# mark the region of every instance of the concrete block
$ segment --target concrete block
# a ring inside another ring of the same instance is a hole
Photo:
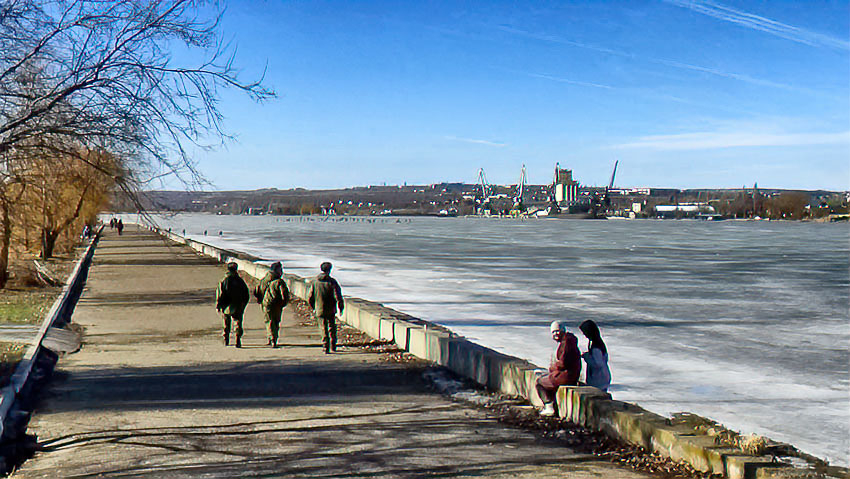
[[[528,386],[528,382],[526,378],[526,371],[530,370],[533,371],[534,367],[530,363],[514,358],[510,358],[511,360],[499,362],[499,367],[502,378],[498,390],[505,394],[527,398],[531,392]]]
[[[343,322],[354,328],[359,330],[359,309],[352,307],[350,300],[349,302],[350,298],[346,298],[346,305],[343,312],[340,316]]]
[[[396,321],[386,318],[381,318],[379,328],[379,339],[386,341],[392,342],[397,344],[395,340],[395,330],[394,326]]]
[[[493,389],[506,394],[523,396],[524,398],[527,393],[524,370],[534,368],[531,364],[521,359],[496,352],[488,349],[488,365],[489,369],[488,386]]]
[[[539,376],[536,371],[537,369],[532,370],[525,370],[523,371],[525,386],[528,392],[526,396],[524,396],[533,406],[540,407],[544,404],[539,397],[536,390],[536,381]],[[565,417],[562,412],[559,412],[559,417]],[[559,401],[563,403],[562,399],[556,399],[556,402]],[[564,389],[559,387],[559,394],[561,389]]]
[[[434,363],[441,365],[445,365],[448,360],[448,343],[451,337],[451,335],[443,331],[431,329],[426,329],[425,333],[426,339],[426,355],[425,359]]]
[[[610,395],[596,388],[587,386],[563,386],[559,388],[556,396],[558,404],[560,417],[567,419],[574,423],[582,425],[588,425],[588,423],[597,423],[598,419],[589,412],[594,399],[609,399]],[[603,405],[598,405],[597,409]],[[599,410],[597,414],[602,413]]]
[[[726,477],[730,479],[756,479],[758,470],[763,469],[776,468],[777,464],[772,461],[770,457],[761,457],[735,454],[725,455],[726,465]]]
[[[489,373],[490,371],[490,362],[491,356],[488,349],[474,343],[469,343],[472,347],[470,351],[471,360],[471,364],[473,368],[470,378],[477,383],[484,386],[489,386],[488,382],[490,377]]]
[[[409,330],[411,329],[411,325],[404,321],[393,320],[393,330],[394,342],[400,349],[409,350]]]
[[[304,279],[292,274],[284,274],[283,277],[292,295],[302,300],[306,301],[307,297],[307,285]]]
[[[420,327],[409,327],[407,332],[408,334],[408,344],[407,351],[411,354],[422,359],[427,359],[427,337],[425,329]]]
[[[795,468],[781,463],[776,463],[771,467],[761,467],[756,471],[755,478],[758,479],[826,479],[831,476],[809,469]]]
[[[482,347],[463,339],[457,339],[449,343],[449,368],[457,374],[478,382],[478,372],[480,368],[479,363],[481,359],[481,354],[475,350]]]
[[[374,308],[370,308],[366,305],[356,305],[355,307],[358,311],[358,320],[359,324],[358,328],[372,338],[378,339],[380,335],[380,323],[381,317],[380,313],[374,310]]]
[[[657,422],[648,419],[643,412],[624,410],[612,409],[608,418],[600,418],[599,423],[604,422],[614,437],[619,437],[630,443],[651,449],[652,445],[652,438],[656,428]]]
[[[693,434],[682,434],[678,436],[678,441],[670,448],[670,457],[675,460],[686,462],[690,464],[696,469],[703,472],[710,472],[714,474],[726,474],[726,457],[732,454],[740,454],[740,450],[726,446],[717,445],[713,436]]]
[[[693,434],[693,429],[685,426],[670,426],[665,418],[661,423],[657,424],[651,438],[652,444],[651,450],[655,451],[667,457],[672,457],[675,449],[681,440],[679,436],[685,436]]]

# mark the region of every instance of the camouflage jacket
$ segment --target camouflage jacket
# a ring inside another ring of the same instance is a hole
[[[258,303],[262,303],[265,295],[270,283],[277,279],[281,277],[270,271],[261,280],[254,289],[253,294],[257,302]]]
[[[340,286],[336,280],[324,272],[312,280],[308,287],[308,302],[314,310],[316,315],[321,317],[330,318],[334,317],[337,312],[342,313],[344,306],[343,298]]]
[[[277,278],[269,283],[263,298],[262,305],[266,311],[281,311],[289,302],[290,294],[284,278]]]

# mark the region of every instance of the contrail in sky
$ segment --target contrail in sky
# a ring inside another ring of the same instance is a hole
[[[508,145],[506,143],[502,143],[485,140],[479,139],[464,138],[460,137],[450,136],[446,136],[446,140],[458,141],[467,143],[478,144],[497,147],[504,147]]]
[[[641,137],[632,142],[614,145],[610,148],[619,149],[682,150],[699,150],[744,147],[797,146],[839,144],[850,144],[850,131],[833,133],[775,133],[753,132],[701,132],[666,135],[654,135]]]
[[[557,82],[589,87],[605,89],[612,90],[616,88],[608,85],[596,83],[577,81],[555,76],[537,73],[525,72],[524,74],[531,77],[545,79]]]
[[[636,60],[640,60],[684,70],[697,71],[761,86],[769,86],[786,90],[812,92],[794,86],[757,78],[742,74],[727,72],[702,66],[669,60],[647,57],[640,57],[632,53],[591,44],[567,40],[557,36],[548,34],[531,32],[506,25],[498,25],[498,29],[504,32],[543,41],[571,46]],[[588,84],[584,86],[606,87],[606,85],[594,84]],[[552,80],[559,81],[555,78],[547,78]],[[547,77],[540,75],[541,79]]]
[[[850,50],[850,42],[783,23],[764,17],[732,8],[724,5],[707,1],[695,0],[663,0],[667,3],[684,8],[721,20],[740,25],[747,28],[767,33],[782,38],[806,45],[818,47],[823,46],[846,50]]]

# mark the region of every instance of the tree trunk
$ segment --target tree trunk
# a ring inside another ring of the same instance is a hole
[[[12,231],[9,208],[7,202],[4,200],[0,202],[0,208],[2,208],[2,214],[0,217],[0,241],[0,289],[5,288],[8,276],[9,255]]]
[[[50,259],[53,255],[54,250],[56,242],[58,238],[60,231],[53,229],[43,228],[42,230],[41,241],[42,245],[40,257],[45,260]]]
[[[82,191],[73,214],[63,222],[56,227],[42,227],[41,244],[42,242],[41,258],[46,260],[52,257],[57,239],[62,232],[79,216],[85,197],[90,185],[86,185]],[[53,223],[52,219],[49,223]]]

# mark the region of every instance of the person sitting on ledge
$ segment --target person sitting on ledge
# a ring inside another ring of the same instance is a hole
[[[585,381],[587,385],[596,387],[606,392],[611,383],[611,376],[608,364],[608,355],[606,346],[602,339],[599,329],[595,322],[591,320],[585,320],[579,327],[582,332],[589,340],[588,351],[581,355],[584,360],[587,364]]]
[[[555,402],[557,389],[561,386],[568,385],[577,385],[581,369],[581,363],[576,336],[567,331],[567,323],[563,321],[553,321],[550,326],[551,338],[558,343],[547,374],[537,379],[536,387],[538,394],[544,405],[540,414],[544,416],[557,416]]]

